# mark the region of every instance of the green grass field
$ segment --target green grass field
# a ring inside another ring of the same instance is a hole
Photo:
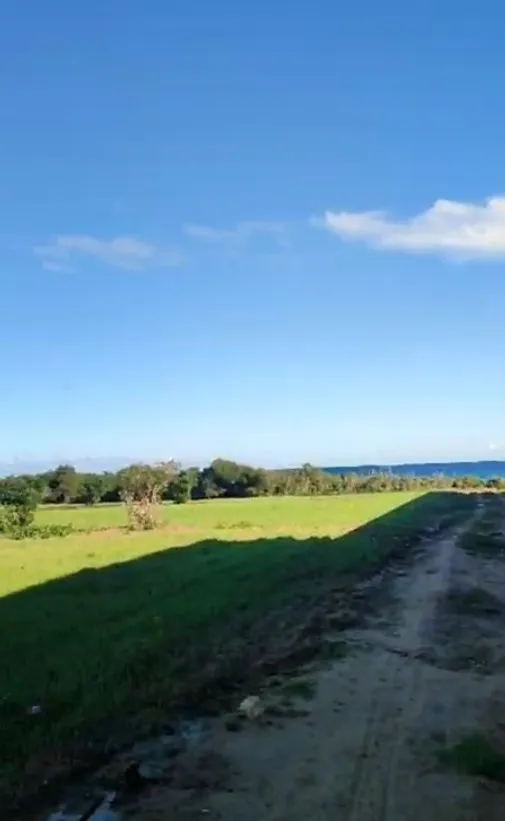
[[[392,493],[343,496],[339,497],[268,497],[253,499],[236,499],[196,502],[185,505],[166,504],[160,507],[158,516],[161,522],[172,528],[189,528],[206,532],[223,529],[272,529],[290,533],[294,527],[314,533],[319,532],[329,535],[343,530],[362,520],[364,508],[368,517],[373,518],[395,507],[400,499],[405,502],[418,497],[419,493],[412,492],[402,494]],[[127,526],[127,517],[124,505],[101,505],[94,507],[75,507],[41,506],[37,514],[37,523],[42,525],[53,524],[71,524],[76,530],[89,531],[123,527]]]
[[[118,530],[74,534],[64,539],[21,541],[0,540],[0,727],[0,794],[25,789],[27,783],[69,768],[90,746],[118,736],[125,738],[162,722],[192,692],[199,693],[217,679],[240,682],[248,663],[259,653],[280,643],[279,619],[293,631],[324,592],[344,584],[347,572],[374,565],[437,517],[460,506],[464,498],[449,494],[390,493],[373,495],[309,498],[267,498],[208,502],[163,507],[166,526],[156,531],[134,534]],[[124,524],[122,508],[42,509],[40,521],[67,521],[86,529]],[[32,705],[41,705],[40,715],[29,714]]]

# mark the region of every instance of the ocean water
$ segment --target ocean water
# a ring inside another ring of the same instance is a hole
[[[380,465],[364,465],[356,467],[334,466],[322,468],[324,471],[333,474],[355,473],[365,475],[376,472],[390,472],[397,475],[431,476],[443,474],[447,476],[473,476],[485,479],[496,477],[505,477],[505,461],[481,461],[475,462],[427,463],[414,464]]]

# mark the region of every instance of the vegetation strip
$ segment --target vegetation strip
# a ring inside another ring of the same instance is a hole
[[[505,478],[496,477],[485,480],[474,476],[451,477],[440,474],[431,476],[397,475],[390,472],[371,471],[367,474],[349,472],[334,473],[306,464],[297,469],[267,470],[217,458],[208,467],[184,469],[172,461],[155,465],[135,464],[113,473],[80,473],[70,465],[61,465],[53,470],[34,475],[11,476],[0,480],[0,532],[15,538],[65,536],[75,529],[84,531],[123,527],[134,529],[151,529],[157,524],[153,507],[157,501],[180,504],[213,498],[234,499],[269,496],[322,496],[355,493],[419,492],[444,489],[505,491]],[[167,521],[167,509],[158,511],[160,521]],[[83,504],[93,510],[93,516],[82,509]],[[40,503],[44,509],[36,514],[36,508]]]

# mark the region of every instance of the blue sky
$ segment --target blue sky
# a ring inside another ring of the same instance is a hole
[[[254,3],[109,0],[76,5],[60,0],[21,0],[5,12],[0,33],[1,110],[0,343],[3,388],[0,406],[0,462],[168,457],[200,463],[219,455],[268,465],[505,458],[505,400],[503,315],[505,300],[505,187],[503,98],[505,9],[500,2],[411,4],[362,0],[354,4]]]

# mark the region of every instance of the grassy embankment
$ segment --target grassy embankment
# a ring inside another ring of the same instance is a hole
[[[125,737],[154,726],[185,700],[188,690],[204,696],[203,687],[232,680],[239,686],[251,661],[283,644],[277,639],[308,619],[312,607],[327,591],[345,588],[347,574],[378,564],[393,550],[409,544],[419,532],[444,515],[451,517],[469,500],[453,494],[388,493],[371,495],[310,498],[268,498],[208,502],[163,508],[168,527],[158,531],[131,534],[120,530],[74,534],[66,538],[15,542],[0,539],[0,727],[0,794],[23,789],[27,782],[67,769],[82,758],[82,751],[116,736],[119,728]],[[124,525],[123,508],[105,507],[40,511],[40,521],[67,521],[86,529]],[[32,715],[29,708],[40,704],[40,713]]]

